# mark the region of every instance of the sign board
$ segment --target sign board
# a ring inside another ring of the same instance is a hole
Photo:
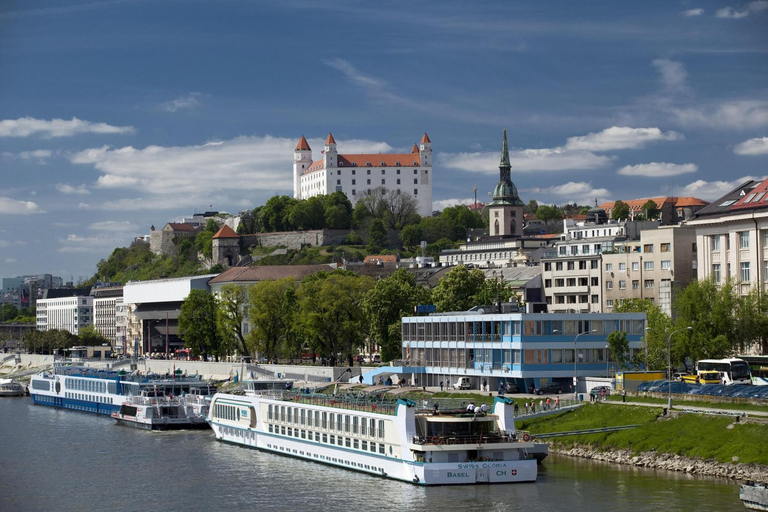
[[[436,312],[436,306],[434,305],[417,305],[415,306],[414,307],[414,312],[418,314],[421,313],[432,313]]]

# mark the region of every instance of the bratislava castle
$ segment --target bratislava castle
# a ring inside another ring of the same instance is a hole
[[[337,191],[344,192],[353,204],[358,200],[377,188],[382,187],[400,194],[409,194],[418,201],[418,213],[422,216],[432,216],[432,154],[431,141],[425,132],[419,144],[414,144],[411,153],[395,154],[388,153],[356,154],[338,154],[334,136],[329,133],[319,160],[313,160],[312,151],[305,137],[301,137],[294,151],[294,198],[305,199],[318,195],[327,195]]]

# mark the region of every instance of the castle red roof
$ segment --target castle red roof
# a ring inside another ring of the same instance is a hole
[[[312,151],[305,137],[302,135],[295,149],[296,151],[301,150],[308,150]]]
[[[336,144],[336,142],[332,134],[332,133],[329,132],[328,136],[325,142],[325,144]]]
[[[214,234],[212,238],[216,239],[221,238],[239,238],[239,235],[231,228],[225,224],[220,228],[216,234]]]
[[[371,154],[356,154],[338,155],[338,167],[350,167],[354,168],[365,167],[397,167],[404,168],[420,166],[420,159],[412,153],[404,154],[388,154],[375,153]],[[302,174],[308,174],[312,172],[325,169],[323,159],[314,161]]]
[[[428,136],[426,132],[425,132],[421,140],[421,143],[431,143],[431,141]]]

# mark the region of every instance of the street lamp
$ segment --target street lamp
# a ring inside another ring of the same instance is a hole
[[[668,408],[671,412],[672,407],[671,388],[672,377],[671,366],[671,337],[676,333],[681,332],[686,330],[691,331],[692,329],[692,325],[687,327],[676,330],[669,333],[667,341],[668,355]]]
[[[579,337],[585,334],[590,333],[596,333],[598,330],[594,329],[590,331],[585,331],[580,333],[575,336],[574,341],[574,381],[573,379],[574,386],[574,399],[577,400],[577,381],[578,383],[577,371],[578,353],[576,343]]]

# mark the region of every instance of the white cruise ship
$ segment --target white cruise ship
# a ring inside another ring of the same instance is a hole
[[[120,411],[121,406],[129,396],[141,396],[143,392],[150,390],[154,393],[162,392],[166,396],[177,396],[189,394],[202,395],[214,394],[216,387],[198,378],[179,378],[167,377],[151,374],[147,375],[131,374],[121,371],[101,370],[89,367],[56,364],[51,372],[42,372],[32,376],[29,384],[30,394],[35,404],[109,415]]]
[[[537,479],[537,460],[528,452],[535,449],[533,442],[524,441],[515,430],[513,414],[513,400],[498,396],[488,413],[470,413],[463,409],[443,410],[429,407],[419,408],[413,401],[401,399],[394,401],[316,394],[305,392],[258,389],[259,385],[245,380],[246,391],[244,395],[218,393],[213,397],[208,418],[217,438],[223,441],[422,485],[531,482]]]

